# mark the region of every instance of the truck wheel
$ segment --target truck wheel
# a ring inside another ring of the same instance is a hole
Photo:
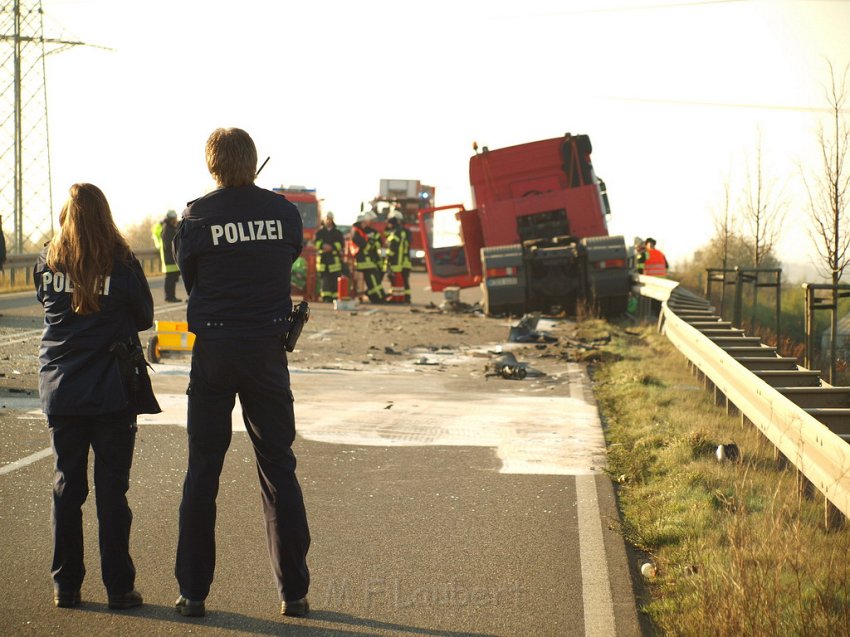
[[[148,342],[147,353],[149,362],[154,363],[159,363],[161,359],[161,354],[158,343],[158,335],[154,335]]]

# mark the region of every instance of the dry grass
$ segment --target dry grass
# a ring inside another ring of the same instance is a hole
[[[782,468],[775,459],[773,447],[758,431],[714,406],[709,396],[689,372],[684,358],[650,327],[626,330],[609,326],[613,338],[609,346],[622,358],[596,368],[593,373],[595,392],[606,427],[609,450],[609,472],[618,483],[624,535],[629,542],[656,562],[657,575],[647,582],[651,598],[642,606],[661,635],[731,636],[850,635],[850,577],[846,558],[850,544],[850,529],[824,530],[822,497],[806,498],[798,487],[796,471]],[[719,463],[714,454],[717,444],[735,442],[741,451],[741,463]]]

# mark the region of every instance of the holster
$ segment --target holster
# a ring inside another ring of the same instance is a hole
[[[149,365],[145,358],[141,345],[131,341],[119,341],[112,344],[109,351],[116,357],[120,372],[128,392],[128,407],[136,413],[160,413],[161,409],[153,392],[147,369]]]
[[[304,326],[309,319],[310,313],[309,306],[306,301],[301,301],[293,309],[288,320],[288,326],[283,338],[283,343],[286,351],[291,352],[295,349],[298,339]]]

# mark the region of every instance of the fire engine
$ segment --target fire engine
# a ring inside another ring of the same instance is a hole
[[[626,310],[631,278],[623,236],[609,236],[605,217],[611,213],[604,182],[596,176],[590,158],[592,149],[589,136],[567,134],[563,136],[494,150],[484,147],[470,158],[469,173],[474,209],[468,210],[461,204],[420,210],[419,218],[432,290],[439,291],[449,286],[468,287],[480,284],[486,314],[519,314],[531,311],[562,311],[573,314],[580,300],[612,316]]]
[[[322,221],[321,206],[315,188],[307,188],[303,186],[282,186],[278,188],[272,188],[273,192],[283,195],[292,203],[296,206],[302,219],[304,236],[305,242],[312,243],[316,232],[321,225]]]
[[[434,206],[435,187],[422,184],[419,180],[380,179],[379,195],[369,202],[368,209],[375,214],[377,218],[371,225],[378,231],[383,233],[385,228],[388,215],[394,210],[398,210],[403,215],[403,224],[410,234],[411,245],[410,249],[411,263],[423,265],[425,256],[420,229],[418,215],[420,210]]]

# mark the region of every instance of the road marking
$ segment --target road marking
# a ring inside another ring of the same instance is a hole
[[[312,334],[308,336],[308,339],[318,339],[323,337],[332,332],[332,330],[330,329],[325,329],[313,334]]]
[[[29,465],[48,456],[52,455],[52,448],[47,448],[4,466],[0,467],[0,475],[6,474]]]
[[[155,317],[164,314],[169,314],[177,310],[186,311],[186,303],[176,303],[178,304],[163,306],[155,307],[154,313]]]
[[[4,336],[0,338],[0,346],[19,344],[33,339],[37,337],[40,338],[43,332],[43,328],[28,330],[14,334]]]
[[[610,583],[601,524],[601,517],[594,475],[576,475],[576,485],[577,510],[579,537],[579,553],[581,561],[582,588],[585,635],[589,637],[608,637],[616,634]]]

